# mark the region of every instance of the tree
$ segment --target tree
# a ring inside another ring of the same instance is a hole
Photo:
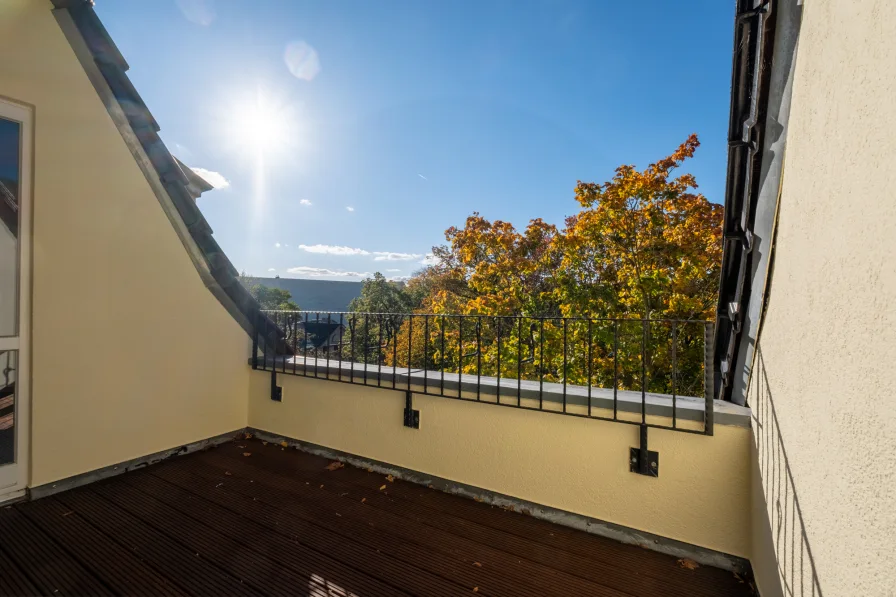
[[[630,165],[619,166],[612,180],[601,184],[578,182],[575,197],[584,210],[568,219],[565,232],[557,238],[562,257],[557,278],[557,295],[565,315],[591,314],[597,316],[635,315],[642,318],[712,319],[721,262],[722,206],[710,203],[703,195],[689,192],[698,186],[691,173],[672,178],[671,173],[693,155],[700,141],[692,134],[676,151],[640,172]]]
[[[349,303],[349,314],[344,321],[347,328],[344,337],[342,350],[343,358],[360,362],[379,362],[385,349],[393,340],[405,318],[402,314],[410,313],[421,305],[418,301],[421,293],[410,294],[401,283],[388,280],[382,273],[376,272],[373,277],[363,281],[360,295]]]
[[[520,233],[508,222],[489,222],[475,212],[460,229],[452,227],[445,232],[448,244],[432,249],[436,263],[413,278],[407,286],[424,291],[420,303],[429,313],[478,315],[464,324],[457,318],[438,317],[430,321],[428,337],[422,324],[403,322],[393,349],[398,364],[457,370],[515,376],[517,372],[570,383],[619,384],[620,388],[641,389],[643,370],[649,391],[698,392],[702,375],[703,320],[712,318],[720,269],[722,208],[694,191],[697,181],[688,173],[673,178],[673,172],[695,153],[700,141],[692,134],[675,152],[640,171],[630,164],[618,167],[612,180],[602,183],[577,182],[575,194],[582,211],[568,218],[563,231],[536,218]],[[669,323],[647,321],[661,318],[698,321]],[[642,345],[649,358],[641,364]],[[627,321],[609,322],[604,318],[621,318]],[[672,377],[672,361],[679,375]]]

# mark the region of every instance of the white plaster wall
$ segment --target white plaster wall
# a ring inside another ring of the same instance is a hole
[[[770,297],[748,398],[754,411],[762,506],[770,520],[778,571],[760,570],[758,576],[779,579],[785,595],[896,596],[896,416],[894,393],[896,350],[896,206],[892,173],[896,146],[896,5],[890,0],[808,0],[804,2],[787,143]],[[754,567],[769,554],[753,552]]]

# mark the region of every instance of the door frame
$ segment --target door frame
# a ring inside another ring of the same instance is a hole
[[[0,466],[0,502],[18,498],[24,493],[30,479],[31,399],[31,342],[32,254],[32,206],[34,106],[0,96],[0,118],[19,122],[21,126],[20,147],[20,159],[18,249],[19,270],[18,283],[18,336],[0,338],[0,349],[17,349],[16,372],[16,387],[14,412],[15,446],[15,463]]]

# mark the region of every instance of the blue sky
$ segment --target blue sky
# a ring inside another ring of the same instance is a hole
[[[643,166],[669,153],[693,131],[703,142],[689,168],[710,201],[723,202],[734,2],[714,0],[613,2],[601,0],[501,1],[346,0],[332,1],[99,0],[95,8],[131,67],[129,74],[162,128],[161,133],[171,152],[221,186],[198,200],[218,240],[238,269],[257,275],[354,279],[378,270],[393,278],[411,274],[450,225],[460,226],[472,211],[522,227],[538,216],[558,225],[578,208],[572,193],[577,180],[605,181],[622,162]]]

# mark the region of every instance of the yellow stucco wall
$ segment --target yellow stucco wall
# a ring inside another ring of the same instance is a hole
[[[50,0],[3,0],[0,11],[0,95],[35,106],[33,225],[33,361],[32,374],[31,487],[243,427],[247,419],[247,336],[203,284],[188,255],[53,17]]]
[[[628,447],[638,445],[638,427],[420,395],[414,396],[414,408],[421,412],[421,429],[403,428],[404,393],[286,375],[277,378],[284,389],[283,403],[270,401],[270,374],[255,372],[251,378],[249,424],[253,427],[407,468],[742,557],[749,554],[749,506],[750,432],[747,428],[718,426],[714,437],[659,430],[650,432],[650,449],[660,451],[660,478],[646,478],[628,471]]]
[[[896,351],[896,201],[893,182],[893,159],[896,154],[896,15],[889,0],[811,0],[804,2],[790,116],[770,298],[761,333],[749,398],[757,420],[756,431],[764,508],[770,518],[778,569],[761,573],[780,579],[787,595],[896,595],[896,466],[896,403],[893,398]]]

